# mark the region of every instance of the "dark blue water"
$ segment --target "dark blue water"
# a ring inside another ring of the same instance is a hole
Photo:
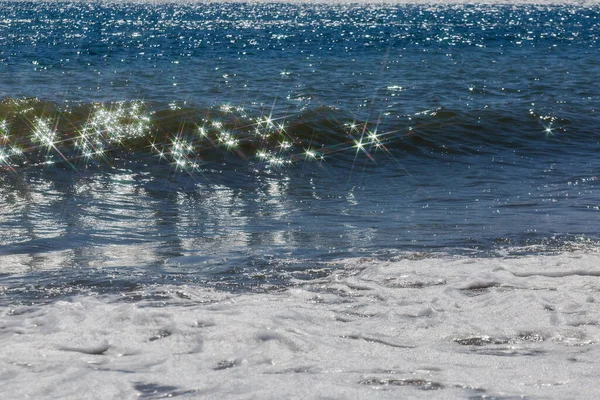
[[[13,299],[53,298],[71,293],[121,291],[161,282],[199,284],[228,288],[272,289],[296,279],[309,279],[327,273],[341,258],[360,256],[389,258],[419,255],[515,255],[596,247],[600,236],[600,81],[600,8],[573,6],[455,6],[267,4],[140,4],[0,2],[0,266],[3,292]]]

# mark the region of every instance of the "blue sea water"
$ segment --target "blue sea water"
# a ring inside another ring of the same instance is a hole
[[[74,2],[0,2],[0,280],[6,303],[38,302],[83,293],[120,293],[155,284],[207,285],[230,290],[273,290],[295,279],[320,278],[346,257],[396,258],[445,255],[514,256],[597,247],[600,236],[600,10],[597,6],[489,5],[375,5],[212,3],[191,4]]]

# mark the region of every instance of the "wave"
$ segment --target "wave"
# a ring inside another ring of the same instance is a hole
[[[6,168],[63,164],[74,166],[97,164],[122,157],[154,156],[182,169],[194,169],[206,162],[238,159],[261,162],[271,166],[285,166],[300,162],[356,158],[358,154],[374,161],[382,155],[413,154],[430,158],[450,154],[496,154],[508,150],[513,152],[524,150],[530,155],[561,152],[568,146],[584,149],[598,141],[598,134],[593,129],[593,116],[559,117],[539,114],[532,110],[514,110],[509,108],[456,110],[440,108],[394,118],[359,118],[351,113],[332,107],[320,107],[292,114],[276,115],[229,105],[210,107],[159,106],[139,100],[67,105],[35,99],[7,98],[0,102],[0,166]]]

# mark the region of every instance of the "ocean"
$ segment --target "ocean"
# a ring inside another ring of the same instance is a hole
[[[600,8],[595,2],[451,4],[144,2],[0,2],[0,380],[5,398],[386,398],[594,398],[600,394]]]

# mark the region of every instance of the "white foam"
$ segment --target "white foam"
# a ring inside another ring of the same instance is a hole
[[[159,286],[147,290],[151,293],[135,293],[155,300],[127,301],[128,293],[121,298],[82,296],[45,305],[4,307],[0,319],[0,378],[4,398],[159,398],[169,396],[187,398],[316,398],[462,398],[470,396],[521,396],[563,398],[595,398],[600,392],[600,327],[600,254],[577,252],[548,256],[531,256],[520,258],[430,258],[384,262],[372,260],[346,260],[346,267],[323,279],[297,285],[279,292],[234,294],[194,287]]]

